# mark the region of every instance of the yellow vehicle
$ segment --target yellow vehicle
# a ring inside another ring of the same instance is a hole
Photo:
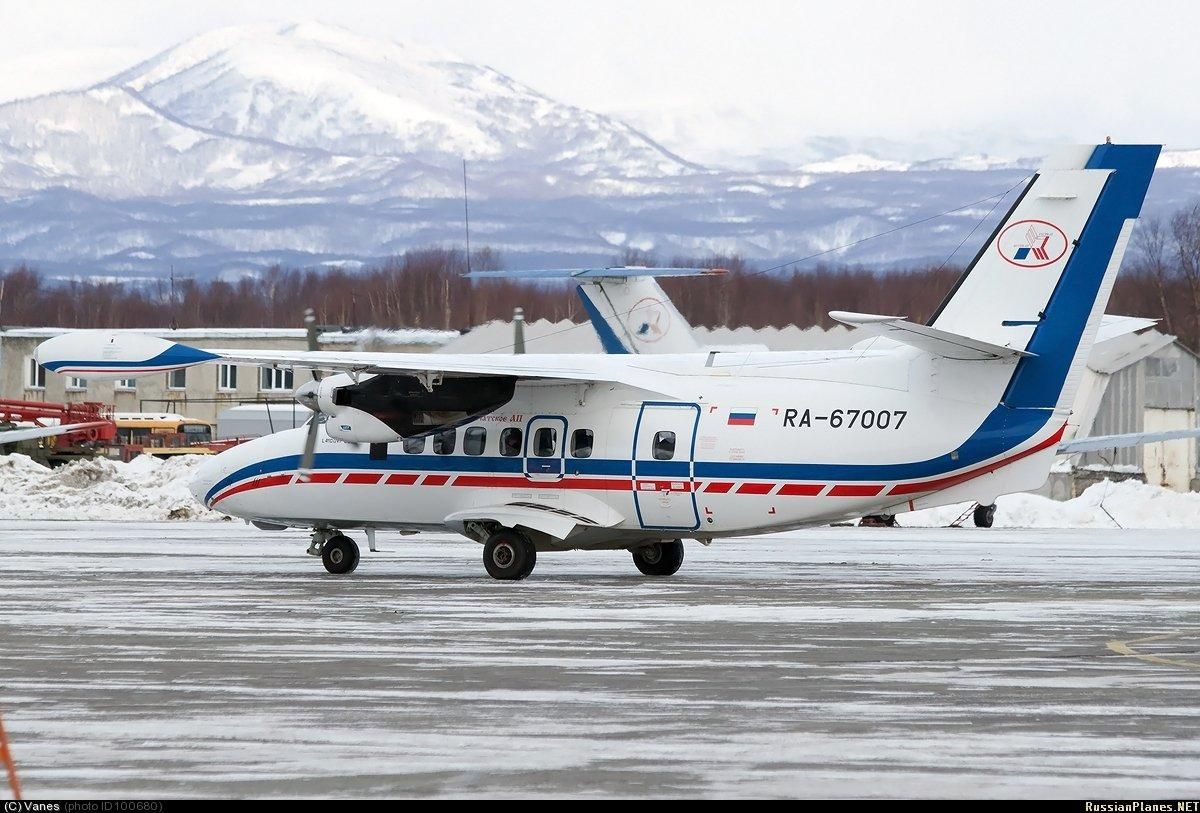
[[[113,416],[117,429],[116,443],[121,451],[121,457],[127,460],[141,453],[163,456],[182,454],[212,454],[213,452],[207,445],[212,441],[213,427],[207,422],[173,413],[118,413]]]

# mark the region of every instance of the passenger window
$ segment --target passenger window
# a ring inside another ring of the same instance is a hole
[[[653,457],[657,460],[670,460],[674,458],[676,443],[676,436],[674,432],[668,431],[660,431],[655,434],[653,442]]]
[[[586,429],[575,429],[572,435],[571,444],[571,453],[574,458],[589,458],[592,454],[594,434],[592,430]]]
[[[426,444],[426,436],[406,438],[403,441],[403,449],[406,454],[420,454],[424,453]]]
[[[535,434],[534,445],[534,455],[538,457],[550,457],[555,455],[557,444],[557,430],[550,427],[542,427],[537,430]]]
[[[465,430],[464,439],[464,445],[463,450],[465,454],[475,456],[484,454],[486,443],[486,428],[480,427],[471,427]]]
[[[522,446],[522,430],[518,428],[507,428],[502,431],[500,438],[500,454],[503,456],[516,456],[521,454]]]
[[[451,429],[438,433],[433,436],[433,450],[435,454],[442,455],[454,454],[456,443],[456,430]]]

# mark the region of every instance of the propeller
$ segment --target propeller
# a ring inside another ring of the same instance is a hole
[[[319,374],[313,370],[314,380],[307,382],[296,390],[294,394],[295,400],[312,411],[313,415],[307,426],[307,432],[299,467],[299,477],[302,482],[310,482],[315,454],[315,448],[321,423],[322,413],[317,402],[316,394],[319,383]]]
[[[315,448],[320,427],[322,414],[317,399],[317,391],[322,373],[316,369],[311,370],[312,380],[302,385],[294,393],[295,400],[315,413],[309,423],[299,468],[299,477],[302,482],[310,482],[315,454]],[[320,350],[315,313],[312,308],[307,308],[304,314],[307,338],[307,350],[312,351]]]

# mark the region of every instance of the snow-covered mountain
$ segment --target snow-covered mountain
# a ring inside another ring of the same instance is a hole
[[[672,153],[622,121],[547,98],[508,76],[434,49],[374,40],[338,28],[306,24],[220,29],[182,43],[93,87],[0,104],[0,265],[23,260],[71,274],[163,274],[171,264],[195,274],[244,271],[273,262],[300,264],[377,258],[415,246],[458,243],[462,230],[462,159],[469,161],[474,243],[500,249],[512,265],[551,261],[606,261],[627,247],[654,250],[662,257],[735,251],[765,261],[805,256],[894,228],[901,223],[982,200],[920,230],[908,230],[828,258],[867,263],[944,256],[968,235],[995,201],[983,200],[1017,183],[1032,163],[979,156],[914,164],[851,154],[789,170],[749,173],[700,166]],[[1152,190],[1159,206],[1174,206],[1200,191],[1200,152],[1170,154]]]

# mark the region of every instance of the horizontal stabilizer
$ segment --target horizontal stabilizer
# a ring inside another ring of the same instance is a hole
[[[641,266],[622,266],[602,268],[579,268],[476,271],[463,275],[471,279],[509,279],[513,280],[554,279],[623,279],[635,277],[685,277],[721,275],[727,273],[727,269],[719,268],[647,267]]]
[[[1200,437],[1200,428],[1194,428],[1148,433],[1133,433],[1081,438],[1059,444],[1056,452],[1061,455],[1073,454],[1119,448],[1133,447],[1152,443]]]
[[[993,360],[1033,355],[1022,350],[1001,346],[911,322],[901,317],[834,311],[828,313],[832,319],[857,328],[866,335],[880,335],[943,357],[961,360]]]

